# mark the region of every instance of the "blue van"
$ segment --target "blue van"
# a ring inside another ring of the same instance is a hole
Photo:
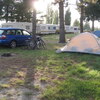
[[[25,45],[26,44],[26,40],[30,39],[32,36],[31,37],[30,33],[23,29],[15,28],[0,28],[0,45],[7,45],[11,47],[12,48],[14,48],[19,45]]]

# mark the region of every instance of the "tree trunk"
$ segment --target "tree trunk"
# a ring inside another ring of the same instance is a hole
[[[65,38],[65,34],[64,21],[64,9],[63,5],[64,7],[63,2],[62,0],[60,3],[59,1],[59,12],[60,24],[60,32],[59,43],[65,43],[66,42]]]
[[[92,31],[94,31],[94,18],[92,21]]]
[[[33,1],[31,0],[31,1],[29,0],[30,2],[27,2],[29,6],[31,6],[33,10],[33,12],[32,12],[32,38],[28,41],[27,45],[29,49],[33,49],[34,50],[36,48],[37,45],[36,42],[37,42],[37,39],[36,39],[36,10],[35,7],[33,7],[33,5],[35,1],[34,0]],[[32,2],[31,2],[32,1]]]
[[[6,9],[6,17],[5,15],[6,19],[6,24],[8,21],[8,17],[9,9],[8,11],[9,7],[7,4]]]
[[[28,45],[28,48],[31,49],[35,49],[36,47],[36,11],[34,7],[33,9],[32,22],[32,38]]]
[[[84,32],[83,31],[83,6],[81,4],[81,10],[80,23],[80,33]]]
[[[32,36],[34,40],[33,41],[37,38],[35,37],[36,33],[36,12],[35,8],[33,8],[33,12],[32,21]]]

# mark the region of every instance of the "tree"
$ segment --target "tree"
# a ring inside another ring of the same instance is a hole
[[[60,24],[60,34],[59,43],[65,43],[66,39],[65,41],[65,33],[64,20],[64,1],[61,0],[59,3],[59,12]]]
[[[65,33],[64,20],[64,2],[67,0],[55,0],[55,4],[57,4],[58,2],[59,6],[59,12],[60,26],[60,32],[59,43],[65,43],[66,42],[65,37]]]
[[[36,47],[36,23],[37,25],[36,21],[37,23],[36,18],[36,10],[34,6],[32,4],[36,3],[34,2],[38,0],[35,0],[29,3],[32,8],[33,12],[32,13],[32,37],[31,42],[32,46],[31,44],[30,47],[31,49],[35,49]]]
[[[14,17],[17,22],[31,22],[31,19],[32,11],[30,10],[31,8],[27,6],[28,5],[24,2],[20,2],[15,4]],[[20,10],[21,9],[23,10]]]
[[[98,13],[100,15],[99,11],[100,12],[100,10],[97,9],[97,1],[99,1],[99,0],[78,0],[81,1],[78,3],[78,7],[79,9],[78,10],[80,12],[81,15],[81,17],[80,17],[80,30],[81,30],[81,32],[83,32],[83,21],[84,19],[88,19],[88,22],[89,20],[92,20],[92,30],[94,30],[94,20],[96,20],[97,19]],[[96,11],[98,10],[99,12]],[[98,4],[100,6],[99,4]],[[93,6],[95,6],[93,7]],[[98,2],[99,3],[99,2]],[[98,7],[99,8],[99,7]]]
[[[54,19],[53,15],[54,17],[54,12],[51,6],[49,5],[48,4],[47,10],[46,23],[48,24],[52,24],[53,22],[53,17]]]
[[[53,24],[58,24],[58,20],[59,20],[58,16],[58,12],[57,9],[54,13],[53,20]]]
[[[83,27],[84,31],[90,31],[91,30],[89,22],[86,22]]]
[[[1,1],[0,2],[0,19],[2,20],[3,19],[7,21],[5,22],[11,21],[24,22],[25,21],[30,22],[31,20],[31,16],[32,14],[30,10],[30,6],[27,6],[27,5],[26,1],[28,2],[28,0],[22,0],[24,1],[16,2],[13,0],[3,0]]]
[[[71,21],[71,14],[70,9],[68,9],[65,14],[65,25],[70,25]]]
[[[54,11],[51,6],[50,3],[47,7],[47,9],[46,22],[48,24],[58,24],[58,10],[56,10]]]
[[[80,31],[82,34],[83,30],[83,24],[84,12],[84,0],[79,0],[79,3],[77,3],[78,9],[78,10],[80,13]]]
[[[0,19],[2,19],[2,13],[3,3],[4,2],[0,1]]]
[[[1,15],[0,19],[5,19],[7,23],[10,19],[11,20],[12,17],[13,19],[13,13],[12,13],[14,9],[14,1],[12,0],[3,0],[1,1],[0,2],[0,11],[1,11],[0,15]]]
[[[97,0],[97,3],[100,4],[100,0]]]
[[[92,31],[94,31],[94,21],[96,20],[100,20],[100,4],[98,2],[94,3],[90,3],[92,2],[86,4],[88,5],[85,7],[85,20],[89,21],[90,19],[92,22]]]
[[[80,22],[76,19],[73,24],[73,26],[77,26],[80,27]]]

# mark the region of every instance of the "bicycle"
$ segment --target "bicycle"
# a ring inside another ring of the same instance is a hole
[[[28,40],[27,47],[30,49],[45,49],[46,48],[46,44],[45,43],[40,36],[36,36],[33,40],[32,38]]]

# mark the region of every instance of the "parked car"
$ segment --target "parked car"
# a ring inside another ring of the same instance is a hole
[[[0,45],[6,45],[12,47],[10,48],[15,48],[17,46],[22,45],[26,45],[26,40],[30,39],[32,36],[31,37],[30,33],[23,29],[15,28],[0,28]]]

